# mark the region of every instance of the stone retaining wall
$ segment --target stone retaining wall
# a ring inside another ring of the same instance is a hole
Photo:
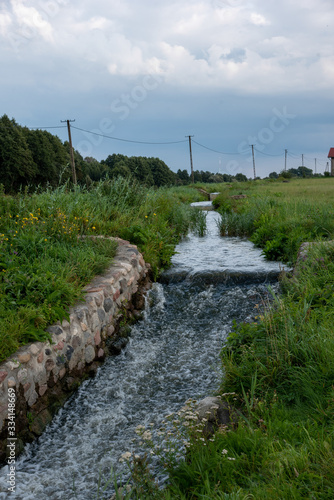
[[[11,425],[8,421],[8,392],[16,394],[15,411],[15,424],[16,450],[17,454],[21,451],[25,442],[29,442],[42,433],[56,411],[79,385],[83,379],[94,374],[106,355],[110,353],[118,353],[126,343],[121,325],[140,316],[140,310],[144,308],[144,294],[150,286],[150,276],[149,267],[136,247],[123,240],[118,240],[119,246],[112,265],[103,276],[97,276],[86,288],[85,299],[70,309],[69,320],[51,326],[47,329],[52,338],[51,342],[30,344],[22,348],[0,365],[0,463],[6,460],[6,449]]]

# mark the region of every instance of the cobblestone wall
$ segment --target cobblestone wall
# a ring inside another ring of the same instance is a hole
[[[17,439],[17,453],[22,449],[24,442],[31,441],[42,433],[54,414],[85,377],[93,375],[107,354],[119,352],[126,342],[119,325],[124,324],[130,319],[138,318],[144,306],[143,295],[150,285],[149,269],[136,247],[123,240],[118,240],[119,244],[117,253],[112,265],[102,276],[98,276],[86,287],[84,300],[69,310],[69,321],[65,320],[47,328],[53,341],[45,343],[33,343],[23,347],[0,365],[0,461],[5,461],[8,436],[8,394],[15,392],[16,399],[15,410],[15,435]]]

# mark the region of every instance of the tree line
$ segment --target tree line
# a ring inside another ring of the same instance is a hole
[[[300,166],[297,168],[292,168],[285,170],[283,170],[279,173],[278,173],[274,171],[269,174],[269,178],[274,179],[276,179],[280,177],[288,179],[296,177],[299,178],[322,177],[323,175],[320,173],[313,173],[312,169],[304,166]],[[325,172],[324,175],[326,177],[330,175],[329,172]]]
[[[5,193],[13,193],[26,186],[32,187],[49,185],[55,187],[67,181],[71,182],[70,149],[68,141],[63,142],[56,136],[45,130],[38,129],[34,130],[19,125],[15,120],[3,115],[0,119],[0,183]],[[83,158],[79,152],[74,149],[74,157],[78,183],[89,185],[97,181],[118,176],[132,176],[140,182],[150,186],[186,185],[191,183],[191,177],[186,169],[173,172],[160,158],[136,157],[129,157],[119,154],[111,154],[105,160],[99,161],[92,157]],[[194,181],[206,183],[230,182],[234,179],[241,181],[248,180],[243,174],[229,175],[200,170],[195,170],[194,175]]]

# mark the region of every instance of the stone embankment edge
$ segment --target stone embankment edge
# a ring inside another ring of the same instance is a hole
[[[8,434],[8,393],[15,391],[16,398],[15,409],[15,424],[16,450],[18,455],[22,450],[24,443],[32,441],[41,434],[56,412],[86,377],[94,375],[98,367],[108,354],[117,354],[126,343],[121,325],[125,325],[127,321],[137,319],[145,304],[144,295],[151,285],[150,266],[144,260],[137,247],[126,241],[116,238],[118,245],[117,253],[111,265],[103,275],[95,277],[85,289],[84,300],[69,309],[69,321],[65,320],[47,328],[51,336],[51,342],[29,344],[21,348],[0,365],[0,463],[5,463]]]

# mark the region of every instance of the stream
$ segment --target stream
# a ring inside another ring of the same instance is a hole
[[[102,485],[110,476],[111,465],[116,473],[126,473],[128,467],[119,461],[120,456],[127,451],[143,454],[145,450],[133,441],[136,426],[143,425],[158,429],[165,415],[179,410],[188,398],[200,399],[217,391],[221,375],[219,353],[234,321],[252,321],[257,313],[255,306],[269,300],[268,284],[277,291],[277,277],[281,269],[279,264],[266,261],[259,250],[246,239],[219,236],[217,221],[220,215],[212,211],[207,213],[207,234],[203,237],[189,235],[177,247],[172,266],[153,287],[149,293],[143,319],[132,327],[129,343],[119,356],[109,357],[99,369],[95,378],[85,381],[59,412],[39,439],[26,447],[16,464],[16,493],[8,495],[7,466],[0,471],[0,499],[35,500],[92,500],[96,498],[99,475],[102,475]],[[102,498],[108,500],[114,491],[111,484]],[[162,485],[166,478],[162,475],[158,477]]]

